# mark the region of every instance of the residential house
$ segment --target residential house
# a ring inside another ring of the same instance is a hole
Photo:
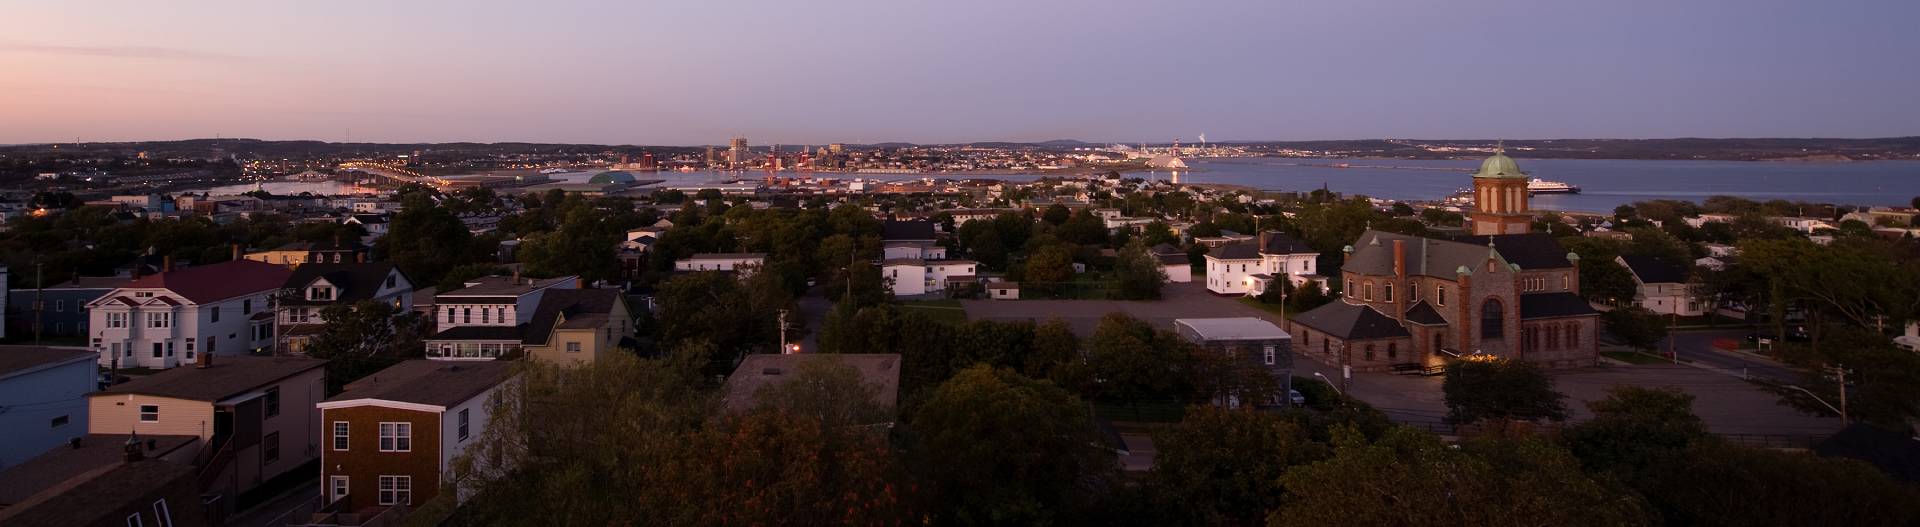
[[[202,449],[196,456],[203,491],[223,497],[224,506],[230,508],[239,495],[270,482],[318,458],[319,443],[318,413],[314,406],[326,394],[324,360],[293,357],[218,356],[201,353],[193,366],[166,370],[88,394],[89,431],[94,434],[132,433],[141,436],[193,436]]]
[[[547,291],[577,289],[579,280],[572,276],[548,279],[526,279],[517,274],[511,277],[491,276],[467,282],[464,288],[438,294],[434,297],[434,318],[438,332],[426,339],[426,356],[432,359],[455,360],[492,360],[516,355],[521,351],[526,324],[532,321]]]
[[[883,261],[881,267],[882,275],[895,295],[908,296],[941,293],[976,282],[977,262],[970,260],[939,260],[896,259]]]
[[[0,525],[23,527],[198,527],[221,524],[225,514],[221,503],[204,504],[196,466],[191,465],[198,439],[192,436],[129,435],[124,433],[86,435],[23,463],[13,465],[0,472]]]
[[[386,234],[390,226],[390,218],[384,214],[353,214],[341,222],[345,224],[351,224],[360,225],[368,234],[363,237],[363,241],[370,243]]]
[[[1175,283],[1190,283],[1192,279],[1192,266],[1188,254],[1170,244],[1162,243],[1151,248],[1152,255],[1157,261],[1166,277],[1168,282]]]
[[[931,221],[919,220],[904,221],[896,220],[887,220],[882,223],[883,258],[887,260],[940,260],[946,258],[946,249],[936,244],[935,226]]]
[[[199,352],[235,355],[273,345],[271,299],[292,273],[283,266],[235,258],[231,261],[183,269],[174,269],[130,281],[88,304],[91,345],[103,366],[165,369],[193,362]]]
[[[1020,297],[1020,288],[1019,283],[1006,281],[993,281],[985,285],[990,299],[999,300],[1018,300]]]
[[[676,260],[675,271],[686,272],[718,271],[737,273],[743,278],[765,265],[766,253],[697,253],[686,259]]]
[[[522,336],[522,349],[529,358],[560,363],[587,363],[624,348],[637,349],[633,314],[622,293],[613,289],[557,289],[546,292]]]
[[[1714,307],[1696,295],[1690,284],[1689,274],[1686,269],[1653,256],[1616,256],[1616,262],[1628,269],[1636,284],[1635,304],[1659,314],[1691,317],[1704,315]]]
[[[326,434],[321,451],[321,494],[332,510],[366,515],[390,507],[417,507],[450,490],[441,486],[454,479],[455,459],[484,436],[504,389],[517,381],[510,362],[459,362],[406,360],[349,384],[341,393],[315,405]],[[461,488],[451,493],[456,502],[471,496],[472,488]]]
[[[297,242],[286,244],[271,250],[248,253],[244,255],[244,259],[295,268],[308,263],[357,263],[367,261],[371,248],[361,243],[350,241],[344,242],[336,238],[330,242]]]
[[[1175,330],[1181,337],[1209,352],[1226,356],[1229,360],[1236,360],[1271,375],[1276,389],[1264,400],[1245,401],[1237,394],[1244,393],[1241,387],[1221,386],[1214,399],[1216,405],[1235,407],[1245,404],[1260,406],[1279,406],[1290,402],[1285,396],[1290,389],[1293,367],[1291,348],[1291,335],[1272,323],[1252,316],[1232,318],[1181,318],[1174,321]]]
[[[0,437],[0,469],[13,466],[72,439],[86,434],[87,410],[85,395],[97,389],[95,354],[85,349],[26,346],[0,346],[0,430],[7,430]]]
[[[1317,274],[1317,260],[1319,253],[1304,244],[1283,233],[1268,231],[1246,241],[1217,246],[1206,254],[1207,266],[1208,290],[1219,295],[1256,295],[1261,293],[1276,280],[1284,278],[1297,287],[1311,280],[1324,283],[1325,279]]]
[[[370,300],[393,305],[396,314],[404,314],[412,309],[414,284],[391,262],[370,263],[309,263],[295,268],[282,287],[284,292],[278,300],[276,349],[288,353],[304,355],[306,344],[327,325],[321,310],[336,304],[351,305]]]
[[[30,337],[35,333],[36,324],[42,336],[81,336],[90,334],[87,304],[133,280],[129,277],[122,276],[106,277],[77,277],[73,280],[38,289],[17,289],[7,293],[4,285],[0,285],[0,296],[6,296],[8,324],[13,334]],[[0,336],[7,335],[7,331],[0,331]],[[0,270],[0,277],[4,277],[4,270]],[[39,311],[34,310],[37,302]]]

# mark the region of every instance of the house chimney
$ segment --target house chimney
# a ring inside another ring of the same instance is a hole
[[[243,256],[241,245],[236,243],[231,245],[231,260],[241,260]]]
[[[163,257],[162,273],[174,271],[174,257],[171,255],[167,255]]]
[[[516,268],[513,272],[511,279],[511,285],[520,285],[521,276],[520,274],[520,270]]]
[[[132,463],[144,460],[144,450],[138,437],[135,435],[129,437],[123,446],[123,460],[127,463]]]
[[[210,368],[213,364],[212,352],[202,351],[196,357],[194,367],[200,369]]]

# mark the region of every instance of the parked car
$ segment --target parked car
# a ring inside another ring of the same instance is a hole
[[[1289,399],[1292,404],[1296,406],[1305,405],[1306,403],[1306,399],[1302,393],[1297,390],[1291,389],[1289,391]]]

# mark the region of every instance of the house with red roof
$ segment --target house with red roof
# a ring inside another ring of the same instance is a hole
[[[238,259],[232,261],[181,269],[169,269],[131,281],[87,304],[91,347],[99,356],[100,365],[118,368],[137,367],[163,369],[193,363],[199,353],[234,355],[272,346],[274,337],[272,297],[292,274],[285,266]]]

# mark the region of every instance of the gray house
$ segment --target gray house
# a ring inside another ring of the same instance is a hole
[[[131,276],[111,277],[77,277],[72,281],[49,286],[43,290],[31,289],[17,289],[7,296],[6,312],[9,324],[18,336],[31,339],[36,318],[34,304],[37,299],[41,304],[38,322],[44,336],[83,336],[89,334],[88,319],[85,306],[110,291],[132,281]]]
[[[1288,402],[1285,396],[1291,388],[1293,365],[1290,350],[1291,336],[1279,327],[1265,320],[1251,317],[1231,318],[1183,318],[1174,320],[1175,330],[1180,336],[1210,352],[1226,354],[1274,377],[1278,390],[1265,400],[1249,402],[1258,406],[1279,406]],[[1228,395],[1215,403],[1237,407],[1241,402],[1237,396]]]

